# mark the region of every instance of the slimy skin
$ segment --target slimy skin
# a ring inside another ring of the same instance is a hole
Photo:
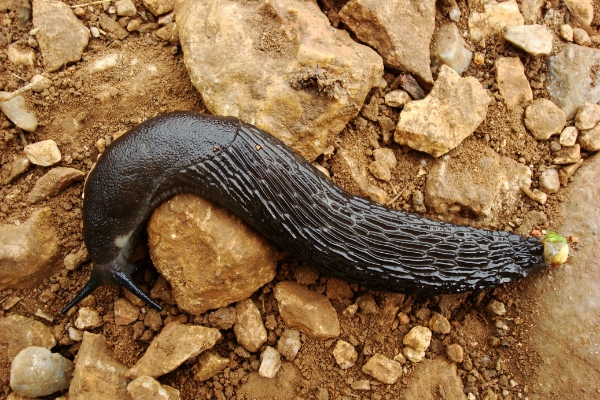
[[[373,289],[400,293],[430,295],[461,292],[495,286],[524,277],[545,267],[543,243],[539,239],[528,238],[502,231],[491,231],[430,220],[417,215],[387,208],[341,189],[312,165],[276,138],[235,118],[211,116],[188,112],[173,112],[143,122],[118,139],[106,150],[89,176],[84,191],[83,219],[85,243],[93,261],[93,272],[87,284],[64,309],[63,314],[102,284],[121,285],[157,309],[162,309],[130,279],[135,267],[130,261],[133,251],[142,239],[147,220],[159,204],[179,193],[194,193],[232,212],[261,234],[292,254],[331,274]]]

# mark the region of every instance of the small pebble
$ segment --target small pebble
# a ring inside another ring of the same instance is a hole
[[[50,139],[51,140],[45,140],[27,145],[24,149],[26,155],[33,165],[48,166],[58,163],[61,159],[61,154],[55,141]]]
[[[560,26],[560,36],[565,40],[569,42],[573,42],[574,36],[573,32],[573,28],[569,25],[565,24]]]
[[[99,38],[101,36],[100,32],[98,28],[94,26],[92,26],[91,25],[90,30],[92,37],[97,38]]]
[[[261,355],[261,362],[259,370],[259,375],[266,378],[274,378],[279,370],[281,366],[281,361],[279,352],[273,348],[269,346],[267,346]]]
[[[446,334],[450,332],[451,326],[447,318],[442,315],[438,313],[433,313],[433,315],[429,321],[428,325],[430,329],[434,332],[442,334]]]
[[[280,337],[277,345],[277,349],[281,355],[282,355],[289,361],[293,361],[295,358],[301,347],[300,333],[298,330],[290,329],[286,329]]]
[[[20,351],[12,361],[10,373],[10,385],[13,390],[21,395],[29,397],[34,397],[47,396],[58,391],[68,389],[73,372],[73,363],[59,354],[53,353],[46,348],[34,346],[30,346]]]
[[[574,122],[576,128],[580,130],[588,130],[594,128],[600,121],[600,105],[588,102],[586,102],[580,106],[575,117]]]
[[[77,320],[76,318],[75,323],[76,329],[85,330],[90,330],[98,327],[104,324],[97,310],[89,307],[83,307],[79,309]]]
[[[592,42],[590,37],[588,33],[584,30],[579,28],[574,28],[573,31],[573,39],[576,44],[583,46],[591,46]]]
[[[494,299],[492,299],[488,304],[486,308],[488,312],[495,315],[502,316],[506,314],[506,309],[504,303],[498,301]]]
[[[391,107],[402,107],[408,103],[412,101],[411,97],[406,91],[402,90],[397,90],[389,92],[385,96],[385,104]]]
[[[362,372],[386,384],[394,384],[402,374],[403,370],[401,364],[382,355],[383,354],[376,353],[361,368]]]
[[[569,126],[564,128],[560,135],[560,137],[559,141],[560,145],[568,147],[573,146],[575,145],[577,138],[579,132],[577,128],[573,126]],[[557,151],[561,149],[556,150]]]
[[[539,182],[540,190],[544,191],[545,193],[550,194],[557,193],[560,188],[560,182],[559,175],[557,170],[552,168],[542,172],[539,178]]]
[[[216,353],[212,351],[204,351],[198,358],[198,370],[194,376],[194,379],[198,381],[204,381],[209,379],[213,377],[226,368],[229,364],[229,359],[221,357]]]
[[[357,361],[358,355],[353,345],[343,340],[338,340],[335,347],[333,351],[333,355],[337,363],[341,369],[347,369],[353,367]]]
[[[448,356],[451,361],[458,363],[462,363],[463,361],[464,355],[464,351],[462,347],[458,344],[452,344],[447,346],[446,351]]]
[[[28,111],[25,103],[25,99],[21,94],[9,100],[0,102],[0,109],[5,115],[9,119],[18,127],[29,132],[34,132],[37,128],[38,124],[38,120],[35,112],[31,111]],[[8,92],[0,92],[0,95],[8,94]]]

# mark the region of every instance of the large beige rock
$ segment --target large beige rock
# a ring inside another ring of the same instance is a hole
[[[153,262],[161,274],[170,282],[173,294],[179,307],[193,314],[200,314],[211,309],[216,309],[247,298],[259,288],[272,280],[275,275],[277,248],[236,217],[225,210],[199,197],[191,195],[179,195],[161,205],[154,213],[148,225],[150,252]]]
[[[200,326],[190,325],[184,325],[178,322],[170,322],[152,342],[142,357],[132,368],[127,371],[126,376],[132,379],[145,375],[156,378],[170,372],[189,359],[197,356],[204,351],[212,348],[221,337],[221,333],[217,329]]]
[[[394,137],[396,142],[438,157],[458,146],[466,137],[470,136],[486,117],[488,104],[490,100],[486,92],[478,81],[472,77],[461,78],[452,68],[442,65],[437,79],[429,95],[422,100],[412,101],[406,105],[401,113]]]
[[[237,2],[218,0],[211,2],[184,0],[176,4],[177,24],[185,62],[193,84],[199,90],[208,109],[214,114],[236,116],[278,137],[311,162],[321,153],[353,117],[357,115],[370,89],[379,84],[383,69],[383,60],[372,49],[354,42],[345,31],[332,28],[327,18],[313,1],[288,0]]]
[[[108,399],[123,400],[129,400],[130,398],[127,392],[127,387],[128,381],[125,375],[127,367],[117,360],[108,345],[104,336],[100,334],[93,334],[88,332],[84,332],[82,342],[75,363],[75,369],[68,394],[69,400],[104,400]]]
[[[349,29],[353,31],[359,40],[368,44],[375,49],[383,57],[385,65],[391,68],[415,74],[423,81],[427,83],[433,82],[430,66],[430,58],[429,49],[435,26],[436,0],[413,1],[409,0],[351,0],[339,11],[339,17]]]
[[[81,59],[84,50],[88,43],[90,32],[88,28],[75,16],[71,8],[62,1],[52,0],[33,0],[33,25],[39,29],[36,38],[39,44],[44,60],[44,64],[46,69],[51,72],[59,69],[68,63],[75,62]]]
[[[340,326],[337,314],[329,301],[326,297],[315,292],[304,286],[291,281],[285,281],[276,285],[274,289],[274,295],[278,302],[280,314],[287,326],[297,329],[314,338],[321,339],[331,338],[339,336],[340,332]]]
[[[55,273],[61,267],[61,249],[58,232],[53,223],[50,208],[43,208],[33,213],[27,221],[19,226],[9,224],[0,226],[0,289],[10,288],[27,288],[38,284]]]

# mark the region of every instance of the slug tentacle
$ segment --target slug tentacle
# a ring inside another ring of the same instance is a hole
[[[156,206],[176,194],[185,192],[194,193],[225,208],[282,248],[323,270],[374,289],[412,294],[436,295],[442,293],[455,293],[498,285],[529,275],[551,263],[544,259],[544,244],[539,240],[500,231],[495,232],[430,220],[417,215],[391,209],[352,194],[340,188],[282,142],[265,132],[234,118],[209,116],[188,112],[174,112],[145,121],[118,139],[106,150],[89,176],[86,184],[83,211],[85,242],[94,263],[92,278],[63,312],[67,310],[100,285],[110,283],[123,286],[155,308],[161,309],[130,280],[134,265],[127,262],[140,241],[147,221]]]

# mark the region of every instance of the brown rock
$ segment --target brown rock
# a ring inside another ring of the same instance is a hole
[[[340,327],[337,314],[327,298],[303,286],[291,281],[278,283],[274,289],[275,298],[278,300],[279,310],[282,318],[289,327],[296,328],[310,336],[317,339],[325,339],[339,336],[340,332]]]
[[[332,299],[350,299],[355,295],[351,288],[348,282],[338,278],[331,278],[327,281],[326,294],[327,298]]]
[[[10,171],[6,174],[7,176],[5,180],[4,179],[4,184],[9,184],[13,182],[21,175],[29,169],[31,165],[31,163],[28,158],[24,155],[18,155],[20,156],[15,156],[15,158],[9,167]]]
[[[156,16],[167,13],[173,10],[174,6],[175,0],[143,0],[144,5]]]
[[[433,82],[430,66],[430,58],[429,49],[435,26],[436,1],[430,0],[414,2],[409,0],[391,0],[384,2],[377,0],[351,0],[339,11],[339,16],[343,23],[353,31],[359,40],[368,44],[375,49],[383,57],[385,65],[395,70],[399,70],[415,74],[424,82],[429,83]]]
[[[267,341],[267,333],[262,320],[260,313],[258,309],[251,299],[247,299],[237,303],[236,308],[236,322],[234,326],[234,330],[238,343],[251,352],[255,352],[259,350],[262,345]]]
[[[487,94],[479,82],[473,77],[462,78],[450,67],[442,65],[437,79],[430,93],[423,100],[413,101],[407,104],[402,111],[394,136],[396,142],[438,157],[458,146],[466,137],[470,136],[485,118],[490,100]],[[457,107],[458,103],[462,107]]]
[[[553,164],[561,165],[564,164],[573,164],[577,162],[581,159],[581,155],[580,151],[581,149],[579,143],[571,147],[566,147],[561,150],[555,154],[557,156],[552,160]],[[580,133],[580,142],[581,138],[582,133]]]
[[[176,24],[175,22],[171,22],[156,31],[156,36],[170,43],[175,45],[179,43],[179,38]]]
[[[580,131],[579,138],[580,145],[583,150],[590,152],[594,152],[600,150],[600,122],[593,128],[588,130],[584,130]]]
[[[88,43],[90,32],[86,26],[74,15],[72,9],[67,5],[61,1],[51,0],[33,0],[33,26],[39,29],[36,38],[43,56],[46,69],[51,72],[56,71],[68,63],[80,60],[84,50]]]
[[[293,361],[295,358],[301,347],[300,332],[294,329],[286,329],[283,333],[279,339],[277,346],[277,351],[289,361]]]
[[[127,385],[128,381],[125,376],[127,368],[116,359],[107,344],[105,337],[100,334],[93,334],[88,332],[84,332],[82,341],[75,364],[75,369],[68,394],[69,400],[104,400],[108,399],[123,400],[130,400],[127,390]]]
[[[198,358],[198,370],[194,376],[194,379],[198,381],[204,381],[209,379],[216,375],[227,367],[229,363],[229,359],[221,357],[215,352],[211,351],[204,351]]]
[[[580,130],[588,130],[594,128],[600,121],[600,105],[588,102],[585,102],[578,110],[574,122],[576,127]]]
[[[29,195],[29,202],[35,204],[39,202],[55,196],[74,183],[81,180],[85,177],[85,173],[79,170],[73,168],[57,167],[49,171],[38,180]]]
[[[515,0],[511,0],[500,3],[492,2],[484,5],[484,13],[473,12],[469,18],[468,23],[472,41],[477,43],[490,36],[500,34],[506,26],[524,25],[524,19],[519,10],[518,4]]]
[[[151,377],[147,376],[141,376],[134,380],[127,386],[127,390],[133,400],[179,400],[179,390],[167,385],[163,385],[159,382]]]
[[[247,298],[260,287],[274,278],[278,249],[246,225],[237,217],[199,197],[191,195],[179,195],[160,206],[153,214],[148,225],[150,252],[153,262],[159,271],[171,284],[174,296],[179,307],[193,314],[200,314],[208,310],[222,307]]]
[[[428,323],[429,328],[434,332],[442,334],[446,334],[450,332],[451,328],[450,324],[447,318],[442,315],[438,313],[434,313]]]
[[[166,326],[152,342],[142,357],[132,368],[128,370],[126,376],[131,379],[146,375],[156,378],[172,371],[188,359],[198,356],[202,352],[213,347],[216,342],[222,337],[218,330],[201,326],[184,325],[178,322],[172,322]]]
[[[160,315],[157,310],[153,309],[148,309],[144,317],[144,322],[145,326],[149,328],[153,331],[158,331],[161,329],[162,325],[162,320]]]
[[[333,355],[338,365],[341,369],[348,369],[354,366],[358,358],[358,354],[355,349],[353,345],[343,340],[338,340],[335,347],[333,351]]]
[[[533,99],[533,95],[527,79],[523,65],[518,57],[509,58],[507,57],[500,57],[495,61],[496,71],[496,79],[498,84],[498,88],[504,100],[509,107],[513,107],[518,105],[522,106]]]
[[[448,356],[450,360],[454,362],[459,363],[463,362],[464,352],[463,348],[458,344],[452,344],[447,346],[446,351]]]
[[[466,400],[467,398],[463,391],[463,386],[460,378],[458,375],[456,364],[450,363],[440,358],[432,360],[428,359],[417,365],[408,379],[408,385],[402,400],[416,399],[423,400],[434,400],[438,398],[437,393],[444,393],[445,400]]]
[[[98,21],[102,29],[111,34],[117,39],[122,40],[126,38],[130,34],[127,30],[121,26],[114,20],[110,18],[107,14],[101,13],[98,17]]]
[[[84,263],[90,260],[91,258],[85,246],[82,246],[79,250],[74,253],[71,253],[64,257],[64,265],[67,270],[74,270]]]
[[[200,92],[209,112],[219,115],[234,115],[276,136],[308,160],[312,161],[321,154],[350,120],[358,114],[367,95],[373,86],[379,85],[383,70],[383,60],[374,51],[353,41],[345,31],[332,29],[329,21],[314,1],[284,0],[276,2],[231,2],[227,0],[218,0],[209,3],[204,1],[181,1],[176,4],[177,25],[185,61],[193,84]]]
[[[218,329],[227,330],[232,328],[236,321],[236,309],[233,307],[228,307],[224,308],[221,308],[208,314],[209,322],[211,326]]]
[[[55,273],[60,268],[60,254],[59,235],[52,221],[50,208],[43,208],[33,213],[27,221],[19,226],[11,225],[0,225],[0,290],[10,287],[17,288],[24,288],[33,286],[38,284]]]
[[[140,312],[139,308],[129,302],[128,300],[122,298],[114,301],[114,307],[115,325],[128,325],[136,321],[137,321]]]
[[[532,104],[528,106],[525,112],[525,124],[529,130],[537,140],[548,140],[552,135],[560,133],[566,124],[566,114],[551,101],[543,98],[535,99]]]
[[[388,384],[394,384],[402,374],[402,365],[398,362],[390,359],[377,352],[375,355],[371,357],[361,369],[365,374],[369,375],[382,382]]]

